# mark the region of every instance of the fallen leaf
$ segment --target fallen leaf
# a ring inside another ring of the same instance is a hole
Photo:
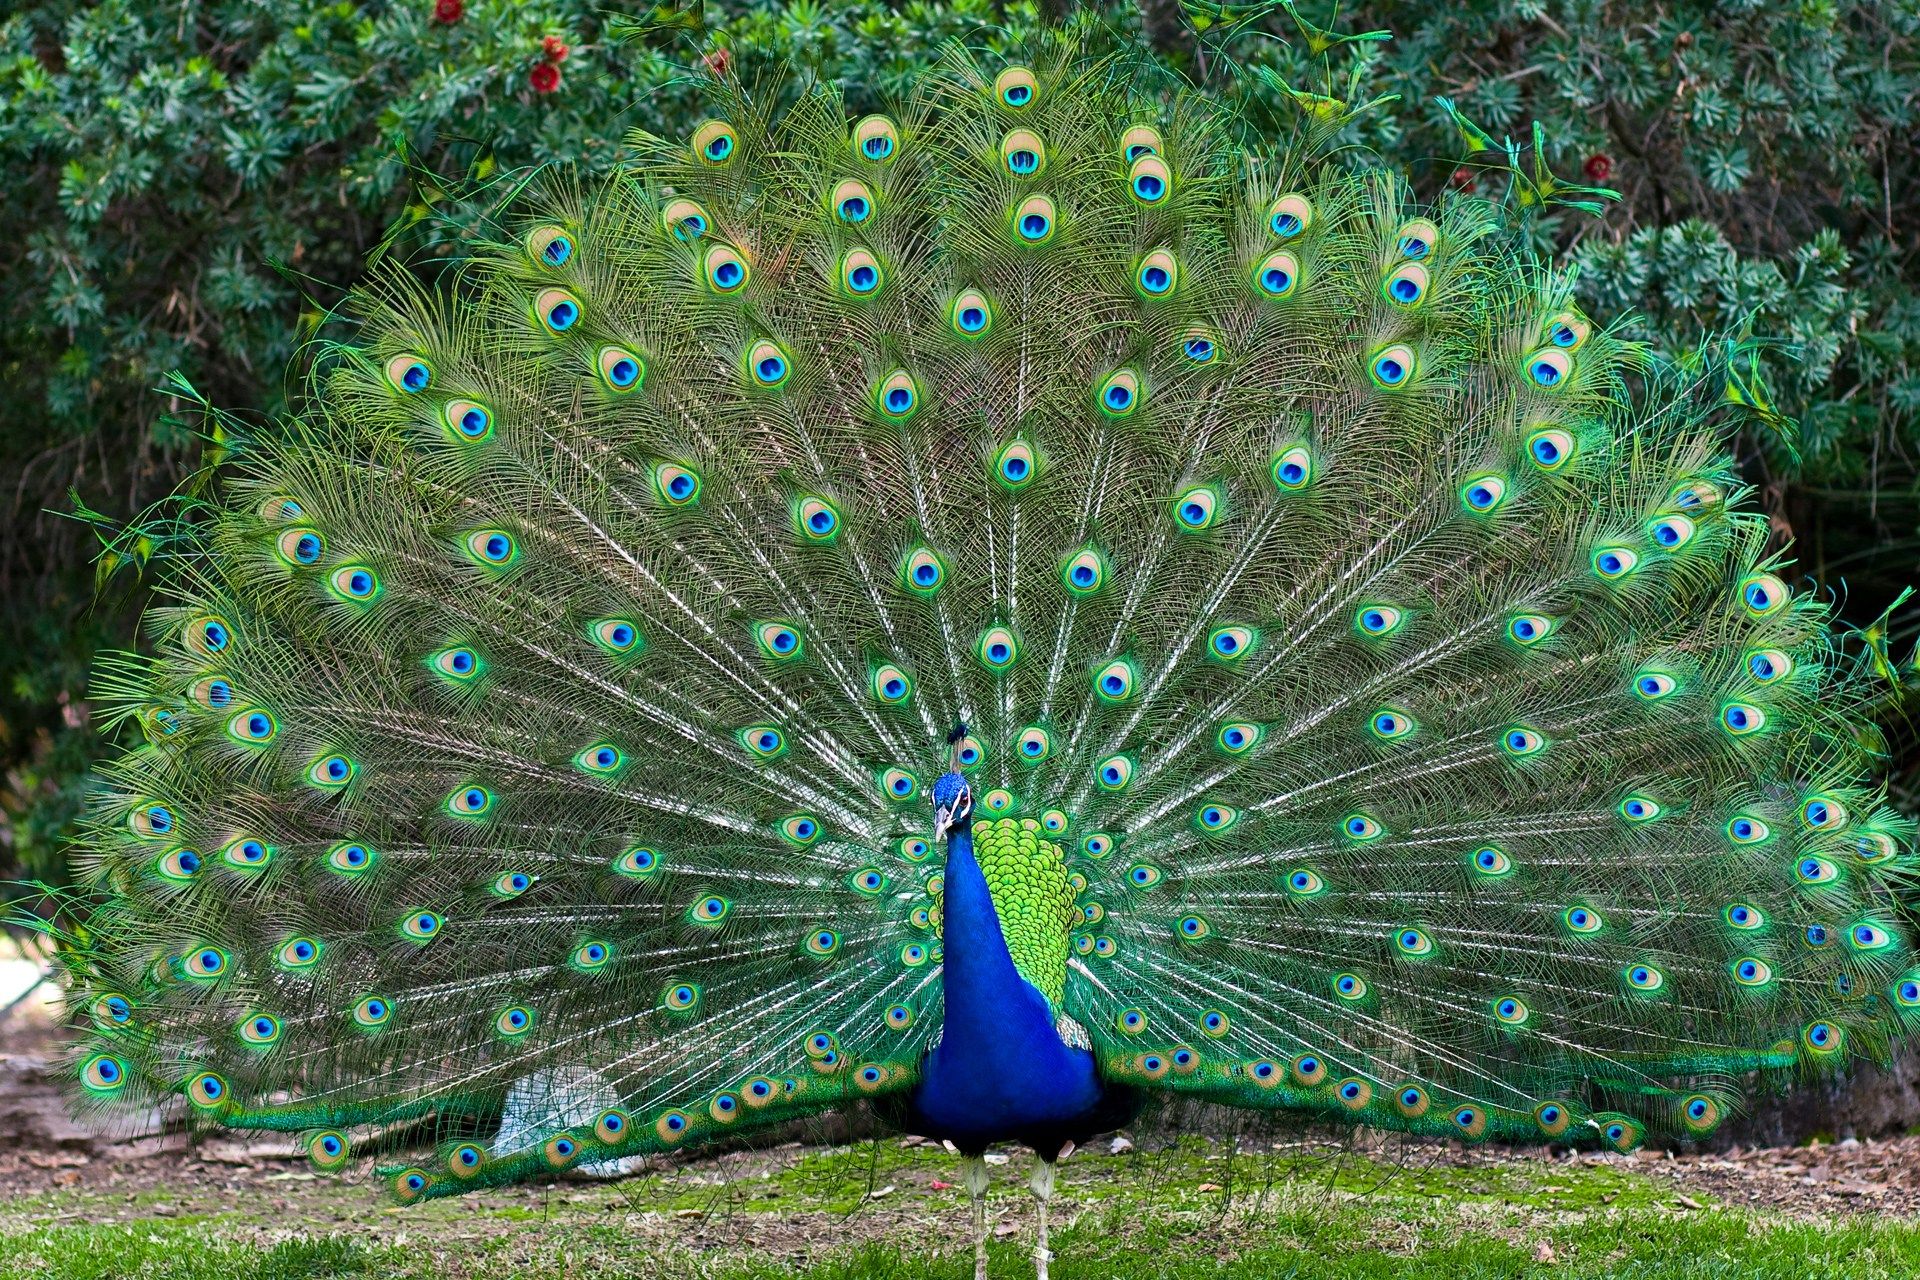
[[[1197,1187],[1197,1191],[1201,1193],[1220,1192],[1223,1188],[1220,1183],[1206,1182],[1201,1184]]]
[[[1558,1261],[1557,1256],[1549,1241],[1543,1240],[1536,1244],[1533,1255],[1534,1261],[1541,1264],[1552,1264]]]
[[[931,1180],[931,1188],[937,1191],[944,1191],[954,1189],[956,1184],[951,1183],[938,1179]]]
[[[1688,1209],[1701,1210],[1707,1208],[1705,1204],[1683,1193],[1675,1195],[1677,1202]]]
[[[868,1198],[876,1200],[892,1195],[896,1189],[896,1185],[890,1185],[870,1191]]]

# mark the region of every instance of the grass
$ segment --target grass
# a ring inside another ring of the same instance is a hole
[[[16,1198],[0,1206],[0,1276],[37,1280],[294,1280],[471,1277],[475,1280],[971,1280],[962,1191],[932,1184],[955,1177],[944,1155],[885,1143],[821,1152],[764,1153],[604,1183],[499,1191],[402,1210],[377,1205],[366,1188],[286,1174],[183,1194],[170,1186],[136,1193],[97,1186]],[[1236,1155],[1192,1139],[1165,1153],[1080,1157],[1064,1166],[1054,1234],[1055,1280],[1247,1280],[1266,1277],[1323,1280],[1570,1278],[1621,1280],[1872,1280],[1920,1275],[1920,1224],[1870,1215],[1811,1221],[1724,1207],[1635,1171],[1632,1164],[1489,1159],[1461,1165],[1418,1150],[1389,1159],[1288,1153]],[[992,1275],[1005,1280],[1032,1276],[1030,1207],[1019,1158],[996,1172],[995,1205],[1003,1233],[992,1244]]]

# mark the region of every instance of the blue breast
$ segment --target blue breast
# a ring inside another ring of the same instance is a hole
[[[923,1064],[922,1080],[911,1096],[907,1124],[914,1132],[951,1141],[962,1150],[976,1152],[997,1141],[1020,1140],[1041,1149],[1103,1129],[1111,1107],[1090,1052],[1065,1045],[1055,1030],[1055,1014],[1042,993],[1017,972],[1007,949],[987,885],[973,854],[971,833],[960,829],[949,839],[943,907],[944,1017],[941,1040]]]

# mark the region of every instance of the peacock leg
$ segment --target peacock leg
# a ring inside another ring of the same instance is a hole
[[[985,1194],[989,1183],[988,1167],[982,1155],[963,1158],[961,1168],[962,1178],[970,1196],[971,1204],[975,1280],[987,1280],[987,1267]]]
[[[1033,1256],[1036,1264],[1037,1274],[1036,1280],[1049,1280],[1049,1263],[1053,1255],[1048,1246],[1048,1210],[1055,1183],[1056,1158],[1037,1153],[1030,1179],[1030,1189],[1038,1201],[1036,1243]]]

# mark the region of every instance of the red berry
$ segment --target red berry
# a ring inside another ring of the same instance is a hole
[[[1610,176],[1614,165],[1612,159],[1604,154],[1597,153],[1587,158],[1583,167],[1585,175],[1591,182],[1606,182]]]
[[[703,56],[703,60],[709,72],[717,78],[723,78],[729,70],[731,58],[729,50],[725,48],[717,48]]]
[[[459,22],[464,14],[464,0],[435,0],[434,9],[434,17],[437,22],[450,25]]]
[[[560,68],[551,62],[542,62],[534,67],[529,74],[529,83],[535,92],[543,95],[553,93],[560,86],[561,78]]]
[[[1471,169],[1465,166],[1457,167],[1451,176],[1450,181],[1452,185],[1463,188],[1473,185],[1477,177],[1476,173]]]
[[[557,36],[548,35],[543,39],[543,49],[545,56],[549,61],[557,63],[564,60],[570,52],[569,47]]]

